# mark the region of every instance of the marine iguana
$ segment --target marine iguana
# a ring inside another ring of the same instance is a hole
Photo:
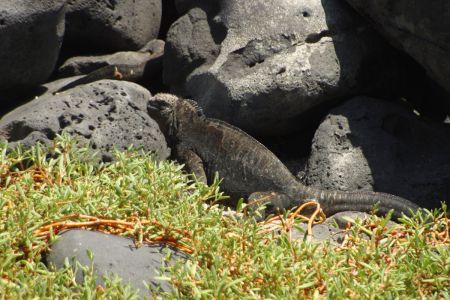
[[[148,113],[159,125],[169,144],[172,149],[174,156],[187,166],[197,177],[205,182],[211,182],[216,171],[222,179],[221,189],[235,201],[241,197],[259,198],[254,195],[269,195],[266,212],[273,213],[275,209],[289,209],[312,199],[318,201],[326,214],[330,215],[338,212],[351,210],[370,212],[375,204],[379,204],[377,214],[383,215],[394,209],[393,217],[397,219],[404,213],[409,216],[411,211],[415,211],[420,208],[415,204],[400,197],[384,193],[365,191],[346,192],[340,191],[329,191],[303,185],[272,152],[255,139],[243,131],[223,121],[207,118],[192,100],[184,99],[168,94],[158,94],[151,98],[148,104]]]

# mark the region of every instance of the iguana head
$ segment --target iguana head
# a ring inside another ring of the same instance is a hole
[[[194,101],[186,99],[179,98],[173,95],[160,93],[151,98],[147,106],[149,116],[157,122],[161,130],[166,137],[174,137],[184,127],[195,123],[205,117]]]

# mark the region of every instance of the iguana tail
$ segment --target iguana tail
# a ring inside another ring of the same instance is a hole
[[[376,214],[382,216],[386,215],[391,210],[393,210],[393,219],[398,219],[404,214],[408,217],[421,208],[412,202],[400,197],[389,194],[377,192],[365,191],[346,192],[340,191],[330,191],[322,190],[312,187],[307,187],[303,185],[299,185],[291,190],[289,195],[270,192],[255,193],[250,196],[249,201],[258,201],[258,199],[268,199],[260,203],[266,205],[266,213],[274,213],[276,209],[290,209],[308,201],[314,200],[320,203],[324,213],[328,216],[339,212],[348,211],[357,211],[369,213],[376,207]]]
[[[314,199],[320,203],[325,213],[329,215],[344,211],[352,211],[371,212],[376,205],[377,209],[377,215],[385,215],[391,210],[393,210],[393,218],[397,219],[402,216],[402,213],[408,216],[420,209],[420,207],[414,203],[401,197],[385,193],[368,191],[356,191],[352,192],[334,191],[327,191],[316,189],[317,188],[303,186],[299,194],[303,200],[310,199]]]

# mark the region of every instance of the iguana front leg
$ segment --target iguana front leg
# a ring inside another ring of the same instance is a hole
[[[182,147],[184,146],[180,146],[176,148],[177,152],[177,155],[181,162],[185,164],[185,167],[189,173],[193,173],[198,180],[206,184],[208,183],[207,178],[202,159],[191,149]]]

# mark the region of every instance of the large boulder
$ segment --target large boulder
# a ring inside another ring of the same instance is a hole
[[[12,146],[19,142],[28,147],[38,141],[47,143],[64,130],[90,143],[92,147],[100,152],[104,160],[109,160],[111,156],[111,151],[114,147],[120,150],[126,149],[131,143],[136,147],[140,147],[147,151],[154,151],[158,159],[164,159],[168,157],[169,151],[164,137],[155,121],[148,116],[146,106],[148,100],[151,96],[148,90],[136,84],[124,81],[102,80],[90,84],[79,86],[60,94],[46,94],[26,104],[21,106],[4,116],[0,121],[0,137],[9,141]]]
[[[179,11],[187,13],[172,25],[167,35],[164,63],[163,79],[170,87],[173,93],[190,97],[198,101],[208,116],[225,120],[257,135],[279,134],[298,129],[300,120],[306,120],[310,115],[311,109],[339,98],[360,92],[385,91],[394,87],[398,89],[399,61],[397,53],[371,30],[350,7],[340,1],[323,1],[317,0],[299,1],[283,0],[277,1],[207,0],[175,1]]]
[[[379,191],[401,196],[425,207],[440,207],[440,201],[448,201],[450,197],[450,127],[443,124],[437,124],[426,121],[414,114],[412,109],[384,101],[365,97],[357,97],[332,110],[316,131],[306,169],[302,179],[305,184],[316,186],[330,190],[357,190],[361,189]]]
[[[0,64],[1,68],[0,77],[0,90],[11,89],[17,87],[31,87],[37,85],[46,81],[53,71],[58,58],[64,32],[65,21],[64,16],[64,0],[42,0],[38,1],[32,0],[25,0],[21,1],[13,0],[2,0],[0,7]]]
[[[171,291],[171,286],[169,282],[157,278],[164,273],[163,268],[166,268],[178,260],[185,260],[188,256],[174,248],[169,248],[163,245],[144,245],[139,248],[135,247],[133,240],[118,236],[91,231],[83,230],[69,230],[60,234],[59,239],[52,245],[47,257],[46,262],[50,267],[63,268],[66,260],[75,268],[77,262],[82,266],[94,266],[94,271],[97,278],[97,285],[104,285],[103,275],[118,275],[124,283],[129,284],[133,287],[139,290],[139,294],[142,299],[150,296],[149,290],[146,288],[145,283],[150,287],[165,292]],[[76,276],[76,280],[79,284],[83,284],[83,275],[79,267]],[[89,249],[93,255],[92,263],[87,253]],[[171,259],[167,260],[168,251],[171,251]]]
[[[111,52],[125,50],[137,50],[143,46],[150,40],[157,38],[160,26],[162,9],[161,0],[132,0],[110,1],[80,0],[68,1],[66,36],[70,43],[80,46],[87,44],[92,48],[96,48],[102,51]]]
[[[410,55],[425,68],[429,75],[434,79],[450,93],[450,12],[448,0],[420,1],[396,0],[397,1],[387,0],[370,1],[356,0],[347,0],[348,3],[369,19],[376,29],[387,37],[391,43]]]

